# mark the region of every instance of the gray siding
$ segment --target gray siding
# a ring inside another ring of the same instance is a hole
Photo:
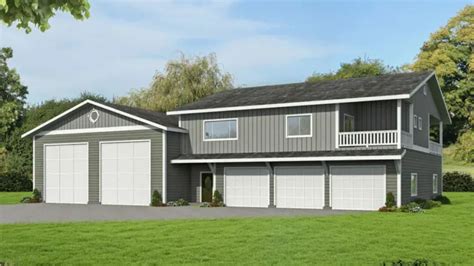
[[[355,131],[387,130],[392,130],[396,129],[396,121],[397,123],[396,115],[397,101],[393,100],[388,101],[384,101],[366,102],[354,103],[340,104],[340,131],[344,132],[344,114],[352,115],[355,119]]]
[[[170,132],[166,132],[167,154],[167,201],[174,201],[178,199],[182,198],[188,201],[192,200],[191,199],[190,182],[190,166],[182,164],[171,164],[171,159],[178,157],[180,154],[180,150],[181,136],[187,136],[180,133]]]
[[[431,88],[435,88],[433,86],[428,84],[427,95],[424,95],[422,87],[410,98],[414,105],[414,115],[417,115],[418,117],[422,117],[422,130],[417,129],[419,128],[414,128],[414,144],[417,145],[428,148],[429,146],[428,137],[429,139],[429,116],[431,115],[439,120],[440,117],[438,109],[433,99]]]
[[[142,130],[144,131],[120,132],[110,132],[104,133],[82,134],[55,135],[43,136],[37,136],[35,144],[35,185],[43,194],[43,171],[44,167],[43,152],[43,144],[63,143],[86,142],[89,144],[89,152],[88,156],[89,162],[89,203],[99,203],[99,177],[100,173],[99,164],[99,141],[131,140],[150,139],[151,143],[151,191],[155,190],[162,191],[162,134],[161,130]]]
[[[402,104],[402,130],[406,132],[410,132],[410,103],[405,101],[403,101]]]
[[[125,117],[113,112],[88,104],[76,110],[50,125],[43,130],[65,130],[74,129],[95,128],[110,127],[127,126],[142,125],[144,124],[130,118]],[[90,121],[88,116],[92,109],[96,109],[100,115],[98,119],[94,124]]]
[[[438,183],[439,187],[438,188],[439,194],[441,194],[442,188],[441,180],[442,176],[442,157],[437,155],[429,154],[408,149],[406,149],[406,153],[402,160],[402,174],[401,178],[402,184],[402,204],[406,204],[415,198],[420,198],[429,199],[438,194],[433,194],[433,182],[432,178],[433,174],[438,174],[439,179]],[[411,197],[411,173],[418,173],[418,195],[415,197]]]
[[[325,150],[335,150],[335,105],[320,105],[318,106],[269,109],[214,113],[194,114],[181,116],[181,126],[189,130],[189,138],[183,141],[183,153],[203,154],[216,153],[238,153],[261,152],[310,151]],[[220,119],[222,118],[238,118],[238,140],[220,141],[203,141],[203,120],[210,119]],[[285,114],[313,113],[313,136],[306,138],[286,138],[285,131],[286,121]]]

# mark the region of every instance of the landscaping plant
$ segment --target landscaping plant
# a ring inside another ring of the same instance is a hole
[[[443,191],[450,192],[474,192],[474,182],[470,174],[457,172],[458,171],[453,171],[455,172],[446,172],[443,176]]]
[[[211,206],[214,207],[223,207],[224,205],[222,196],[220,192],[216,190],[215,189],[213,196]]]
[[[163,206],[162,197],[160,193],[156,190],[155,189],[152,195],[151,206],[156,206],[154,207]]]

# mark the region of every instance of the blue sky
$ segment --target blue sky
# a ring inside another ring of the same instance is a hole
[[[14,50],[14,58],[10,63],[20,74],[24,84],[29,87],[28,103],[38,103],[46,99],[73,97],[85,90],[101,94],[109,98],[125,95],[131,88],[141,88],[148,85],[156,71],[162,71],[167,60],[178,58],[181,52],[187,55],[204,55],[214,52],[222,69],[233,74],[235,86],[247,86],[304,81],[311,73],[336,70],[341,62],[346,62],[360,56],[381,59],[387,64],[394,66],[412,62],[424,41],[434,32],[466,5],[469,1],[367,1],[228,1],[201,2],[135,1],[91,1],[91,17],[85,21],[76,21],[68,14],[59,14],[51,20],[51,29],[43,33],[36,30],[28,35],[19,30],[0,25],[0,46],[11,46]]]

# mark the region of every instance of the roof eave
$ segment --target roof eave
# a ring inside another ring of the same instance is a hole
[[[182,133],[188,133],[187,130],[176,127],[167,127],[149,120],[139,117],[117,109],[88,99],[67,110],[60,114],[45,122],[31,130],[21,135],[21,139],[31,135],[41,129],[55,121],[56,121],[70,113],[87,104],[90,104],[122,115],[144,123],[157,128],[167,131]]]

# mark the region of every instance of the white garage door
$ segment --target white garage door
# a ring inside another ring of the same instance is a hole
[[[80,143],[76,144],[48,144],[44,145],[44,157],[45,189],[45,201],[48,203],[71,203],[86,204],[88,201],[88,145],[85,143]]]
[[[151,196],[150,165],[150,141],[145,141],[102,142],[101,144],[101,203],[115,205],[149,205]]]
[[[268,207],[269,203],[269,171],[265,168],[245,168],[225,168],[224,172],[225,192],[224,191],[225,203],[227,206],[240,207]]]
[[[331,167],[331,190],[332,208],[335,209],[358,210],[376,210],[385,204],[385,188],[386,184],[385,171],[385,166],[339,166],[335,167]]]
[[[322,167],[276,167],[275,170],[276,192],[276,207],[283,208],[303,208],[322,209],[324,205],[324,175]]]

